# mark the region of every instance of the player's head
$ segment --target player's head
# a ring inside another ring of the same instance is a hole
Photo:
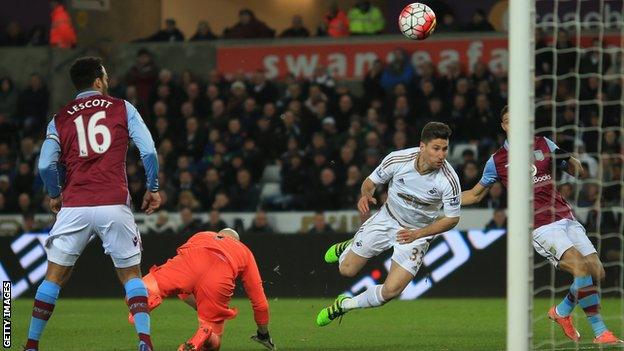
[[[233,229],[229,228],[227,228],[220,230],[218,233],[219,235],[228,236],[236,240],[240,240],[239,234]]]
[[[448,125],[438,122],[429,122],[424,127],[421,134],[420,148],[422,156],[429,166],[436,169],[443,166],[449,150],[449,139],[452,132]]]
[[[72,65],[70,69],[70,76],[74,85],[78,91],[83,91],[92,89],[100,92],[105,95],[107,94],[108,86],[108,76],[103,64],[102,59],[98,57],[83,57],[76,60]]]
[[[509,132],[509,114],[508,105],[505,105],[502,109],[500,114],[501,122],[501,126],[503,130],[507,133]]]

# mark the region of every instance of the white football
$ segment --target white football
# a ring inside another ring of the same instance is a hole
[[[426,5],[421,3],[413,3],[404,7],[399,16],[398,23],[400,31],[409,39],[422,40],[426,38],[432,34],[436,25],[436,16],[432,9]]]

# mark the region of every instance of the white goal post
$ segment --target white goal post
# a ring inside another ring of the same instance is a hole
[[[514,0],[509,2],[509,83],[509,103],[510,123],[509,144],[508,211],[507,266],[507,351],[528,351],[532,346],[532,300],[533,296],[532,281],[532,248],[530,244],[533,219],[533,185],[531,181],[530,165],[533,161],[534,87],[534,0]]]

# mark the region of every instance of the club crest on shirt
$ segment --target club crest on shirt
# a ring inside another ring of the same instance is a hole
[[[449,203],[450,206],[459,206],[460,202],[460,198],[457,196],[453,198],[452,198],[450,202]]]
[[[542,151],[540,150],[535,150],[534,153],[535,160],[539,161],[543,161],[544,159],[544,155]]]

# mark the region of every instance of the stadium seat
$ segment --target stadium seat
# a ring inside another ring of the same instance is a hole
[[[262,179],[261,178],[262,183],[278,183],[281,181],[281,177],[280,173],[281,167],[278,165],[267,165],[264,170],[263,174]]]
[[[459,143],[461,144],[456,144],[453,148],[451,153],[449,157],[449,162],[452,164],[461,163],[462,159],[462,153],[466,150],[471,150],[475,153],[475,158],[478,159],[478,149],[477,145],[472,144],[468,143]]]
[[[276,182],[269,182],[263,184],[260,196],[261,200],[263,200],[272,197],[281,195],[281,193],[280,184]]]

